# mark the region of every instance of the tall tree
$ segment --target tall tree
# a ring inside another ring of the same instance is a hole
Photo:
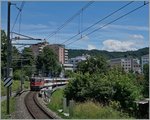
[[[43,71],[41,72],[46,74],[47,77],[50,73],[50,75],[54,77],[54,76],[58,76],[60,74],[61,70],[61,68],[58,62],[58,60],[57,56],[54,51],[50,48],[48,47],[44,47],[42,52],[37,56],[36,67],[38,71]]]
[[[108,66],[105,58],[104,58],[100,56],[96,57],[91,57],[84,61],[80,62],[77,66],[77,71],[79,71],[83,73],[84,74],[88,72],[88,73],[92,74],[96,72],[99,73],[106,73],[107,69],[108,71]]]
[[[1,67],[2,69],[5,65],[6,67],[7,57],[7,37],[4,30],[1,30]]]
[[[22,68],[25,73],[26,76],[31,77],[32,73],[33,74],[35,70],[35,62],[32,50],[30,49],[32,48],[26,47],[22,50],[21,59],[23,60],[19,62],[22,62],[19,64],[21,64],[23,68]]]
[[[145,64],[143,68],[144,78],[144,87],[143,94],[144,92],[144,97],[149,97],[149,64]]]

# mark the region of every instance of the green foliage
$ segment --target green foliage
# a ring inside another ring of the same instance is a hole
[[[2,69],[5,65],[6,67],[7,57],[7,37],[4,30],[1,30],[1,67]]]
[[[1,119],[9,119],[9,115],[8,117],[6,107],[7,103],[6,100],[2,102],[1,103]],[[10,99],[10,113],[13,113],[15,110],[15,99],[16,98],[12,97]]]
[[[98,73],[106,73],[107,69],[108,71],[108,66],[106,62],[106,59],[100,56],[98,57],[91,57],[84,61],[81,61],[77,66],[77,71],[82,72],[84,74],[88,72],[89,74]]]
[[[74,72],[70,70],[65,70],[64,75],[65,77],[70,78],[74,76]]]
[[[61,71],[61,67],[58,62],[57,56],[56,55],[52,49],[48,47],[44,47],[42,52],[38,55],[36,65],[36,67],[39,72],[41,69],[44,74],[45,72],[47,76],[50,72],[51,76],[57,76],[59,75]]]
[[[96,103],[89,101],[87,101],[83,103],[77,103],[74,108],[73,111],[73,116],[71,116],[71,118],[76,119],[118,119],[121,118],[119,119],[131,118],[128,115],[128,114],[120,112],[114,109],[110,106],[103,106],[98,103]]]
[[[25,71],[21,70],[16,70],[15,72],[14,70],[13,78],[16,79],[20,80],[21,78],[25,78]]]
[[[135,84],[135,80],[130,78],[132,77],[127,73],[122,72],[120,69],[116,68],[111,70],[105,75],[97,74],[88,75],[90,74],[81,75],[83,74],[78,74],[74,79],[70,81],[64,91],[65,94],[68,99],[73,99],[77,101],[85,101],[91,99],[93,99],[99,102],[104,104],[108,104],[110,100],[114,101],[118,101],[120,103],[121,107],[125,109],[129,109],[129,108],[133,109],[134,103],[134,101],[142,97],[141,94],[141,89],[136,86]]]
[[[30,65],[30,66],[34,64],[35,64],[35,62],[32,50],[30,49],[32,48],[26,47],[25,47],[22,52],[22,57],[28,60],[24,60],[22,64],[25,65]]]
[[[18,80],[13,80],[12,88],[12,92],[15,92],[20,89],[20,81]],[[1,80],[1,96],[5,96],[6,94],[6,87],[4,87],[4,84]],[[28,81],[24,81],[24,88],[27,89],[30,87],[30,82]]]
[[[58,89],[52,94],[50,103],[48,105],[49,108],[56,111],[59,109],[62,109],[62,103],[63,93],[63,89]]]
[[[148,99],[149,95],[149,64],[145,64],[143,68],[144,78],[144,87],[143,85],[144,89],[143,91],[144,97],[147,97]]]

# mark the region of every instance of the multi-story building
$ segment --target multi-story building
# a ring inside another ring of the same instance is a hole
[[[52,51],[53,49],[56,54],[60,63],[60,64],[64,64],[65,62],[65,46],[60,44],[51,44],[47,46],[52,49]]]
[[[143,71],[143,67],[145,64],[149,64],[149,54],[142,56],[141,59],[141,63],[142,73]]]
[[[78,56],[74,58],[69,59],[69,63],[72,64],[73,64],[73,70],[76,70],[77,65],[79,62],[87,60],[87,58],[91,57],[88,55],[81,55],[83,56]]]
[[[68,62],[68,49],[65,49],[65,56],[64,54],[65,58],[65,64],[69,63]]]
[[[48,42],[43,42],[35,44],[34,44],[30,46],[30,47],[32,51],[34,56],[36,57],[38,54],[39,56],[39,54],[43,49],[43,48],[49,44]]]
[[[60,44],[50,44],[47,42],[40,42],[42,43],[35,44],[30,46],[30,47],[32,50],[35,57],[42,51],[45,46],[47,46],[53,50],[56,54],[58,58],[60,64],[68,63],[68,51],[69,50],[65,49],[65,46]]]
[[[128,58],[115,58],[117,59],[113,59],[109,60],[110,65],[111,67],[115,66],[119,66],[123,68],[124,70],[124,71],[128,72],[132,70],[134,72],[142,73],[141,72],[140,65],[140,61],[138,59]]]
[[[136,58],[137,59],[131,59],[132,61],[131,62],[131,66],[132,64],[131,68],[134,72],[141,73],[141,69],[140,60]]]

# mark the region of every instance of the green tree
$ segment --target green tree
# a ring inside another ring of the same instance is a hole
[[[144,87],[143,85],[144,89],[143,91],[144,97],[149,97],[149,64],[145,64],[143,68],[144,78]]]
[[[22,62],[23,71],[25,71],[25,75],[29,77],[31,77],[31,76],[35,71],[35,61],[32,50],[30,49],[32,48],[26,47],[22,50],[22,52],[21,56],[23,56],[21,58],[23,59]]]
[[[7,59],[7,37],[4,30],[1,30],[1,68],[2,68],[6,67]]]
[[[42,73],[46,73],[46,75],[47,77],[49,73],[52,77],[57,76],[59,75],[61,71],[61,67],[58,61],[57,57],[55,53],[52,49],[48,47],[44,47],[42,52],[37,56],[36,67],[38,71],[41,71],[42,69]]]
[[[121,107],[125,109],[129,109],[129,108],[133,109],[134,105],[134,101],[142,97],[141,95],[141,91],[135,84],[135,79],[131,79],[130,75],[128,73],[124,73],[121,69],[117,68],[115,68],[113,69],[108,71],[105,75],[96,73],[91,75],[87,73],[83,75],[84,74],[77,74],[75,78],[69,82],[69,83],[65,89],[64,94],[65,92],[65,96],[69,99],[73,99],[77,101],[85,101],[89,99],[92,99],[104,104],[108,104],[110,100],[111,101],[117,101],[120,103]]]
[[[88,72],[89,74],[98,73],[106,73],[107,69],[108,71],[108,66],[105,58],[104,58],[100,56],[98,57],[91,57],[84,61],[80,62],[77,66],[77,71],[78,71],[84,74]]]
[[[35,62],[32,50],[30,49],[32,48],[26,47],[25,47],[22,52],[22,55],[23,59],[28,59],[28,60],[23,61],[23,65],[30,65],[28,66],[32,65],[31,66],[35,64]]]
[[[3,68],[6,67],[7,61],[7,37],[4,30],[1,30],[1,63],[2,75],[2,77],[4,73],[3,72]],[[20,65],[19,67],[19,61],[15,60],[13,60],[14,59],[18,59],[20,56],[20,54],[18,50],[14,45],[12,48],[12,51],[12,65],[11,65],[13,69],[14,72],[15,70],[19,69]]]

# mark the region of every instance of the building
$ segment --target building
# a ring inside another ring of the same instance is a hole
[[[124,71],[128,72],[131,71],[141,73],[140,62],[140,60],[131,58],[115,58],[117,59],[113,59],[109,60],[109,63],[111,67],[116,66],[121,66],[124,70]]]
[[[65,63],[64,65],[63,63],[64,70],[67,71],[68,70],[73,71],[73,64]]]
[[[65,46],[60,44],[50,44],[47,42],[40,42],[42,43],[38,43],[30,46],[30,47],[32,50],[35,57],[38,55],[39,55],[40,52],[42,52],[43,48],[46,46],[52,49],[56,54],[58,58],[60,64],[63,64],[68,63],[68,51],[66,48],[65,50]]]
[[[66,65],[69,61],[68,60],[68,51],[69,50],[65,49],[65,63]]]
[[[65,46],[60,44],[51,44],[47,46],[52,49],[56,54],[58,58],[60,64],[64,64],[65,62]]]
[[[149,54],[142,56],[141,59],[141,67],[143,73],[143,67],[145,64],[149,64]]]
[[[134,72],[141,73],[141,69],[140,60],[138,59],[131,59],[131,68]]]
[[[79,62],[87,60],[88,57],[89,59],[90,55],[81,55],[83,56],[78,56],[74,58],[69,59],[69,63],[72,64],[73,64],[73,70],[76,70],[77,65]]]
[[[31,49],[33,53],[34,57],[38,56],[39,54],[43,49],[43,48],[49,44],[48,42],[39,42],[41,43],[34,44],[30,46]]]

